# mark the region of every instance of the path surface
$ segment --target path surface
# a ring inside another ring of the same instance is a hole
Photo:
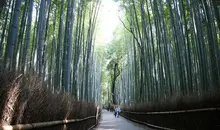
[[[93,130],[154,130],[154,129],[149,128],[146,126],[135,123],[124,118],[120,116],[119,118],[115,118],[113,114],[114,113],[109,112],[105,110],[103,110],[101,119],[98,126]]]

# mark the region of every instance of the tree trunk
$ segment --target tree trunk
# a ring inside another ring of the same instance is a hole
[[[13,56],[13,52],[15,44],[17,37],[18,31],[18,27],[19,21],[20,11],[22,0],[16,0],[14,12],[12,20],[13,20],[12,23],[12,25],[10,25],[10,29],[9,29],[10,31],[8,35],[8,40],[5,53],[4,64],[5,68],[12,69],[11,66],[11,64]]]

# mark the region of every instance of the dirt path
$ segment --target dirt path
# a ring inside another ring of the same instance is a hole
[[[105,110],[103,110],[101,119],[98,126],[93,130],[154,130],[150,128],[149,128],[146,126],[135,123],[128,120],[120,116],[119,118],[115,118],[113,114],[114,113],[109,112]]]

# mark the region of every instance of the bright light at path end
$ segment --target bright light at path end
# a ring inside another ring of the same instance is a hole
[[[99,13],[97,25],[97,31],[96,40],[96,44],[101,45],[107,44],[110,43],[113,37],[113,34],[115,29],[120,22],[118,17],[122,14],[120,10],[119,4],[111,0],[102,0],[102,2]]]

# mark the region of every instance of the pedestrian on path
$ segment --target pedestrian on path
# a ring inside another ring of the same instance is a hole
[[[115,117],[119,118],[119,115],[120,111],[121,111],[119,106],[118,105],[115,109],[115,114],[114,112],[115,116]]]

